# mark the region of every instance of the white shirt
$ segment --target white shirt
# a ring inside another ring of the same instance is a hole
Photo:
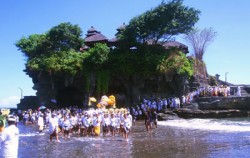
[[[58,130],[56,129],[58,126],[58,119],[56,117],[52,118],[52,116],[49,120],[49,131],[51,135],[55,130]]]
[[[38,126],[44,126],[44,120],[42,116],[38,117]]]
[[[132,115],[130,113],[127,117],[129,118],[130,122],[134,121],[133,120]],[[132,127],[132,124],[131,125]]]
[[[87,127],[91,126],[93,123],[93,121],[91,117],[87,117],[89,118],[85,118],[83,121],[84,126]]]
[[[93,123],[94,128],[95,127],[100,126],[101,121],[101,117],[99,116],[95,117],[94,116]]]
[[[110,120],[110,124],[112,127],[116,127],[117,125],[117,121],[115,117],[112,118],[111,116]]]
[[[70,118],[71,125],[74,126],[77,124],[77,117],[73,116]]]
[[[129,129],[130,129],[132,124],[130,119],[127,117],[128,118],[124,119],[124,126]]]
[[[102,121],[102,125],[104,125],[109,126],[110,124],[110,118],[108,117],[104,117]]]
[[[0,141],[1,147],[0,152],[0,156],[7,157],[16,158],[18,154],[18,146],[19,134],[19,130],[15,125],[11,125],[4,129],[5,130],[1,133],[0,137]]]
[[[71,124],[69,120],[67,119],[63,121],[63,127],[65,130],[69,130],[71,126]]]

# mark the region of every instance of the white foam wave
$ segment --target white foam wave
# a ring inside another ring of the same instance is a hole
[[[182,128],[191,129],[214,131],[233,132],[249,132],[250,130],[250,122],[242,121],[231,121],[227,120],[211,119],[189,119],[187,120],[183,119],[179,119],[181,120],[173,120],[163,121],[159,121],[158,125],[169,126],[178,127]]]
[[[75,140],[87,142],[90,141],[104,141],[104,139],[103,138],[99,138],[98,136],[98,138],[92,137],[83,137],[79,138],[74,138]]]
[[[40,135],[45,135],[45,133],[41,133],[37,132],[38,133],[23,133],[19,134],[19,137],[28,137]]]

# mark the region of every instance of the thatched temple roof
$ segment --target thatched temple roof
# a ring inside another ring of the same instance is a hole
[[[102,33],[101,35],[101,32],[96,30],[92,25],[91,27],[87,32],[86,36],[87,36],[85,39],[85,43],[88,45],[87,43],[91,43],[102,42],[108,42],[107,36],[106,38]]]
[[[85,43],[80,50],[82,51],[87,50],[93,46],[94,46],[95,43],[104,43],[109,44],[107,45],[111,47],[114,46],[118,43],[118,38],[116,37],[109,39],[102,34],[101,33],[101,32],[96,30],[92,25],[88,30],[86,35],[85,42]],[[180,49],[186,54],[190,51],[188,51],[188,46],[185,45],[179,42],[175,41],[167,41],[169,42],[160,43],[167,49],[169,49],[173,47],[176,47]],[[116,35],[120,34],[126,27],[125,23],[124,23],[116,29],[117,31]],[[147,43],[149,44],[153,44],[154,42],[150,40],[148,40]]]

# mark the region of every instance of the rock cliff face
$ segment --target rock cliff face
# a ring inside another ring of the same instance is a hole
[[[240,97],[233,96],[231,97],[206,97],[196,98],[194,103],[184,106],[180,109],[173,110],[173,112],[177,114],[179,117],[184,118],[218,118],[239,117],[250,117],[250,96],[246,96]]]
[[[227,110],[231,109],[246,110],[250,110],[250,97],[241,97],[234,96],[230,97],[204,97],[196,98],[195,101],[196,102],[198,103],[200,111],[201,110]]]
[[[138,103],[143,98],[153,98],[173,96],[180,96],[188,90],[188,84],[186,76],[173,75],[169,74],[168,76],[150,76],[146,78],[138,75],[132,76],[110,76],[109,86],[108,89],[108,93],[102,95],[113,95],[116,97],[117,107],[131,106]],[[70,106],[80,106],[78,107],[86,106],[88,102],[88,98],[93,95],[98,100],[102,96],[98,96],[96,92],[96,87],[95,78],[90,79],[90,90],[88,94],[86,91],[86,82],[82,76],[76,76],[70,80],[68,80],[67,84],[61,80],[53,78],[53,82],[49,76],[43,76],[41,75],[34,84],[34,89],[38,90],[37,91],[37,95],[41,102],[46,104],[50,106],[52,98],[56,100],[59,107]]]
[[[188,89],[187,85],[185,85],[186,78],[182,76],[174,75],[172,76],[151,76],[147,78],[144,78],[140,76],[122,77],[113,77],[109,89],[110,93],[113,93],[117,98],[118,104],[123,105],[130,105],[137,104],[143,98],[154,98],[172,96],[181,96],[184,92],[186,88],[186,90]]]

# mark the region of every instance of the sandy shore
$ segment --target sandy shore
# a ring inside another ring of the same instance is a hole
[[[60,136],[61,143],[49,142],[49,137],[48,132],[42,135],[38,134],[29,136],[29,134],[20,137],[19,157],[75,157],[93,157],[97,158],[101,157],[108,158],[126,158],[130,157],[141,158],[158,158],[175,157],[182,158],[206,157],[207,153],[207,143],[203,140],[205,133],[180,129],[172,127],[164,126],[158,126],[158,129],[154,128],[150,133],[147,132],[143,121],[138,121],[135,126],[132,127],[131,132],[129,136],[129,140],[127,141],[120,136],[113,137],[109,136],[103,137],[104,136],[94,137],[82,137],[72,136],[69,140],[65,140]],[[25,132],[30,133],[28,128],[24,128]],[[20,133],[22,133],[22,129],[20,129]]]

